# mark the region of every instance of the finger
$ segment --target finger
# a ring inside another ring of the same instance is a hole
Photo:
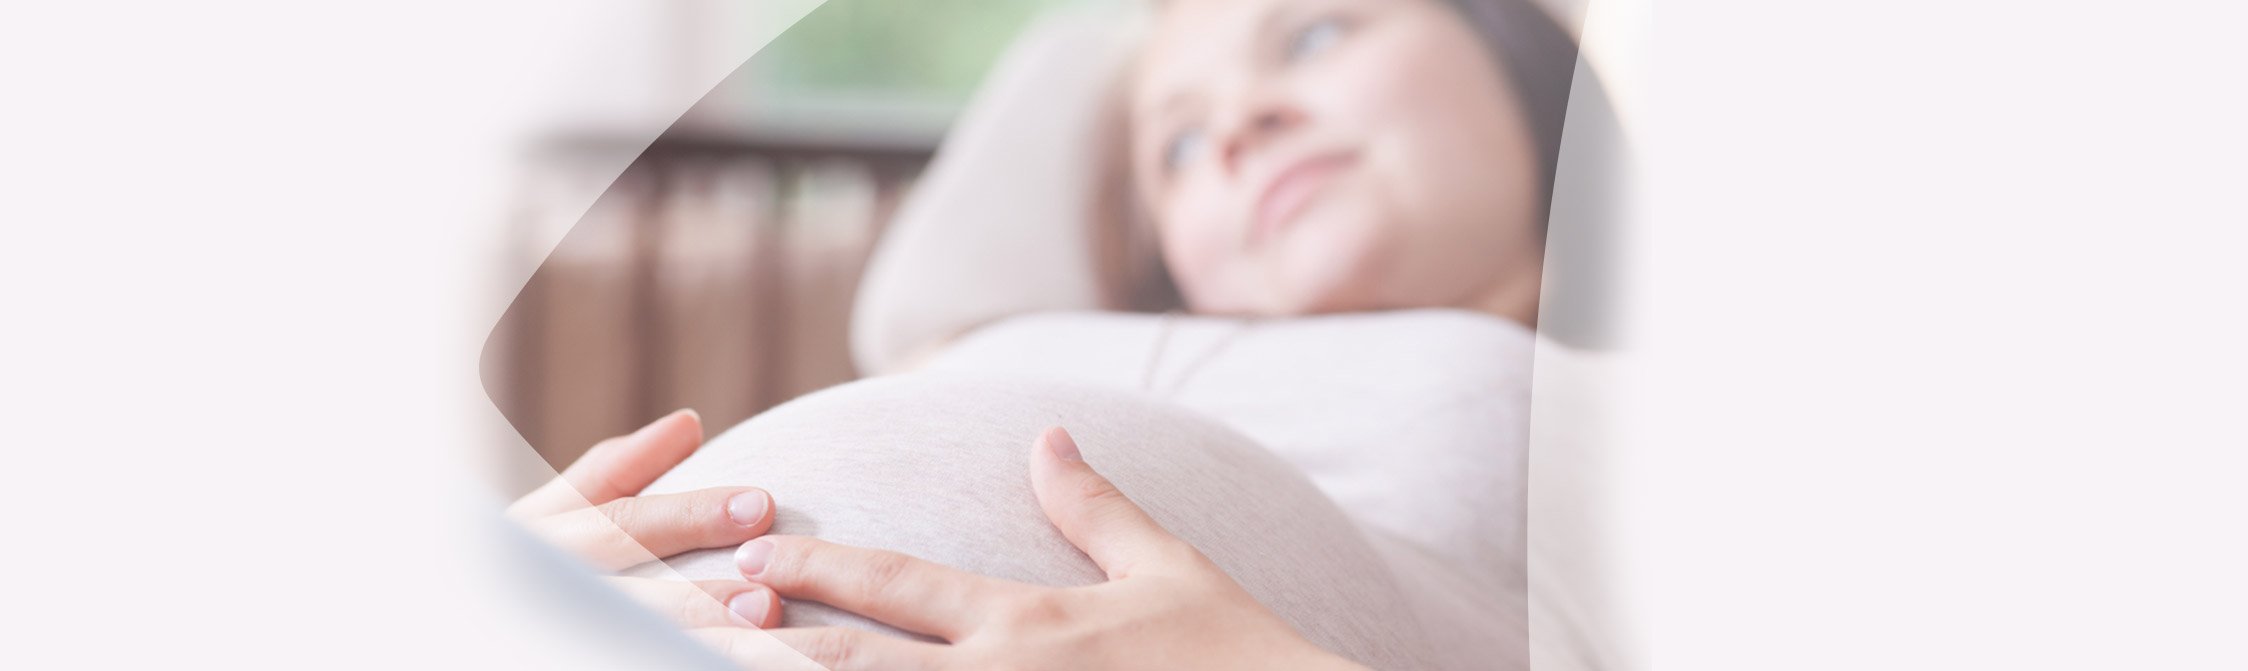
[[[570,465],[554,480],[548,482],[516,502],[508,512],[520,520],[601,504],[636,494],[699,448],[704,438],[699,415],[690,409],[682,409],[648,424],[632,434],[603,440]]]
[[[774,637],[769,631],[728,627],[689,629],[688,634],[742,669],[753,671],[826,671],[824,667]]]
[[[890,670],[908,671],[938,669],[950,650],[944,646],[847,628],[824,627],[757,630],[733,628],[698,629],[689,633],[748,669],[795,668],[808,658],[816,667],[835,671]]]
[[[1149,561],[1196,551],[1170,534],[1112,484],[1086,464],[1073,438],[1059,426],[1043,431],[1032,451],[1032,487],[1045,514],[1070,542],[1084,552],[1113,580],[1123,578]]]
[[[845,546],[797,536],[770,536],[745,543],[735,556],[744,577],[769,586],[784,596],[816,601],[871,618],[898,628],[951,640],[962,639],[980,623],[995,601],[1028,590],[1029,586],[975,575],[898,553]]]
[[[771,627],[779,624],[780,602],[776,593],[764,586],[742,581],[709,581],[687,582],[629,577],[610,577],[610,583],[642,605],[673,620],[685,628],[718,627]]]
[[[622,498],[597,507],[577,510],[533,520],[525,523],[535,534],[604,570],[615,570],[696,549],[730,547],[764,534],[773,523],[773,503],[769,493],[755,488],[715,488],[675,494]]]

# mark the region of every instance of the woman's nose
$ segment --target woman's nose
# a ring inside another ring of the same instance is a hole
[[[1301,125],[1303,114],[1284,104],[1263,104],[1250,111],[1226,138],[1222,154],[1223,162],[1228,173],[1238,176],[1248,157],[1255,152],[1263,150]]]

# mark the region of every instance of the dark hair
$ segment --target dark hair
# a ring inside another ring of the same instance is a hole
[[[1550,214],[1552,192],[1578,56],[1578,44],[1562,26],[1533,0],[1437,0],[1452,7],[1477,36],[1510,80],[1534,137],[1540,198],[1535,215],[1543,230]],[[1095,191],[1093,250],[1106,304],[1113,309],[1153,312],[1182,309],[1185,303],[1149,231],[1151,227],[1130,187],[1125,133],[1109,133],[1102,160],[1108,171]],[[1111,128],[1123,128],[1123,104],[1110,104]],[[1126,87],[1117,85],[1111,94],[1121,100]]]
[[[1541,224],[1546,222],[1578,57],[1578,44],[1547,11],[1533,4],[1535,0],[1449,0],[1503,69],[1508,73],[1536,143],[1539,184],[1538,193],[1543,194],[1537,217]]]

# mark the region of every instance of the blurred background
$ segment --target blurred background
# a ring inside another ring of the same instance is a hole
[[[689,67],[752,41],[774,23],[779,0],[651,0],[629,9],[644,60],[589,64],[587,76],[615,81],[615,94],[594,105],[615,114],[662,113],[650,100],[684,97],[698,102],[651,144],[595,113],[559,126],[522,158],[505,251],[512,268],[535,268],[486,346],[484,385],[509,421],[549,464],[560,469],[602,438],[623,434],[677,407],[695,407],[713,434],[792,397],[858,377],[848,352],[847,333],[857,279],[875,240],[979,82],[1018,32],[1047,11],[1111,8],[1144,0],[831,0],[821,3],[706,93]],[[1552,0],[1547,5],[1569,26],[1579,25],[1584,0]],[[619,151],[637,156],[621,176],[597,168]],[[602,189],[590,210],[564,195]]]
[[[584,214],[561,194],[611,176],[591,168],[600,156],[633,149],[644,140],[609,130],[596,115],[541,139],[522,161],[506,252],[509,263],[536,269],[486,346],[485,385],[511,423],[549,463],[560,469],[600,439],[622,434],[674,408],[694,407],[714,433],[792,397],[857,377],[847,347],[848,320],[859,273],[881,229],[984,74],[1017,32],[1043,12],[1073,6],[1116,4],[1124,0],[831,0],[812,10],[729,76],[643,151]],[[668,0],[638,10],[651,57],[610,75],[635,81],[619,97],[663,95],[667,86],[693,86],[669,68],[749,37],[767,17],[752,1]],[[633,100],[609,100],[611,107],[630,108]]]

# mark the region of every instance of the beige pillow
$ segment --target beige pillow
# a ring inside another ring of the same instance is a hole
[[[1112,82],[1126,60],[1144,17],[1136,2],[1114,7],[1093,7],[1049,14],[1023,33],[988,76],[875,249],[855,303],[852,330],[853,355],[863,375],[897,372],[954,336],[999,318],[1034,311],[1100,308],[1102,301],[1089,236],[1098,180],[1098,153],[1105,145]]]

